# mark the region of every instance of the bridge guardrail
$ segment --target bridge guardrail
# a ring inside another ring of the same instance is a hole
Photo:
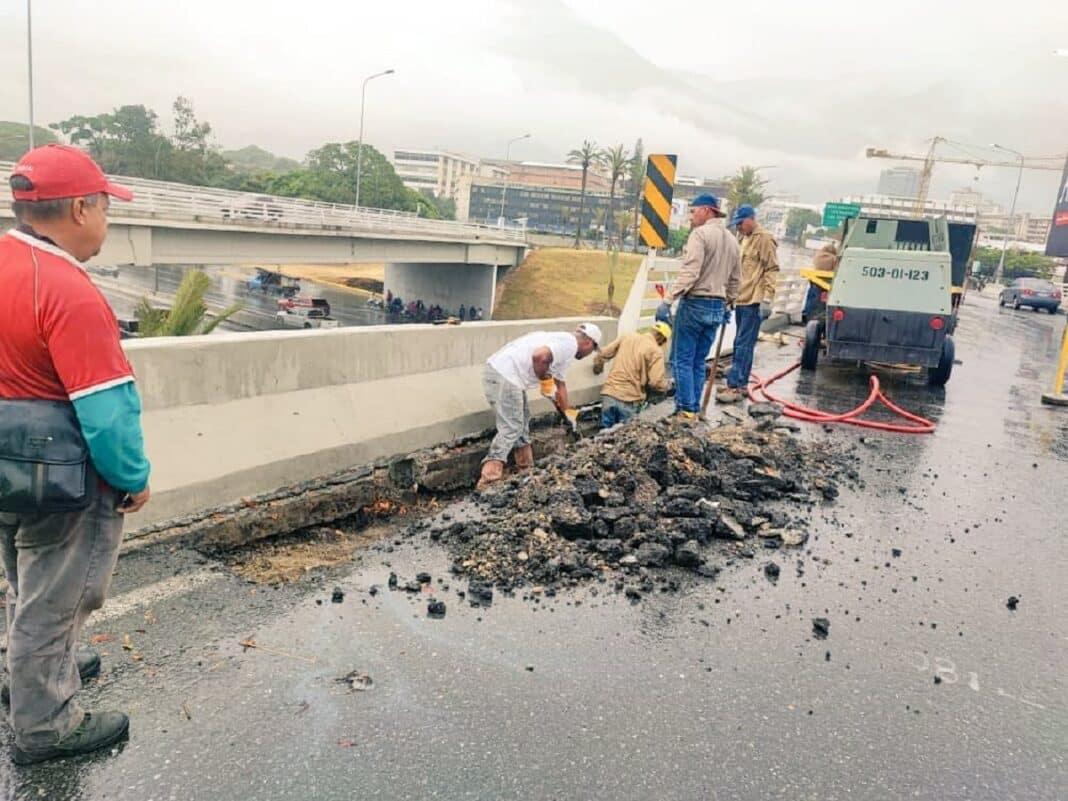
[[[181,184],[133,177],[114,176],[115,181],[134,190],[134,200],[115,209],[118,217],[262,226],[271,228],[324,229],[359,232],[378,232],[448,239],[474,239],[503,243],[522,243],[526,241],[526,231],[481,224],[427,219],[410,212],[364,208],[300,199]],[[9,175],[15,166],[13,162],[0,162],[0,174]],[[0,210],[10,210],[10,199],[4,191],[0,196]]]

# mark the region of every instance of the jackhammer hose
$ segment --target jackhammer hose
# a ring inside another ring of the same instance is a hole
[[[783,377],[798,369],[802,363],[798,362],[765,380],[754,374],[747,394],[752,402],[759,402],[764,400],[776,403],[784,407],[784,416],[806,422],[821,423],[843,423],[860,427],[897,433],[918,434],[927,434],[935,432],[935,424],[931,421],[902,409],[887,398],[881,390],[878,376],[870,375],[870,395],[861,405],[850,411],[838,414],[834,414],[784,400],[770,393],[767,388]],[[875,421],[856,419],[878,401],[897,415],[914,425],[884,423]],[[764,397],[758,397],[757,392]]]

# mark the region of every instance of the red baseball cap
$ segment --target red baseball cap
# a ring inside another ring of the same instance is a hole
[[[124,187],[111,183],[95,161],[85,152],[72,146],[57,144],[50,144],[34,149],[26,153],[15,166],[11,176],[21,176],[33,184],[31,189],[11,189],[14,199],[20,201],[44,201],[80,197],[101,193],[126,201],[134,199],[132,191]]]

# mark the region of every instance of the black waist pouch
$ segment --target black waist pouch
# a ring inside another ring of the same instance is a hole
[[[68,402],[41,400],[0,400],[0,512],[19,513],[55,513],[81,510],[89,506],[89,453],[72,404]]]

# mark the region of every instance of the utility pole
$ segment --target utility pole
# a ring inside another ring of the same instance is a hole
[[[506,195],[510,173],[510,169],[507,165],[510,160],[510,151],[511,145],[519,141],[527,139],[531,137],[530,132],[512,139],[508,141],[506,148],[506,172],[502,189],[501,203],[499,219],[499,224],[503,227],[504,216],[505,212]]]
[[[376,78],[395,73],[394,69],[388,69],[386,70],[366,77],[363,82],[361,92],[360,117],[360,123],[358,149],[355,200],[355,209],[359,209],[361,183],[362,161],[362,148],[364,133],[364,110],[366,89],[368,82]]]
[[[1009,215],[1008,229],[1003,240],[1003,246],[994,278],[995,284],[1001,284],[1008,242],[1010,231],[1015,239],[1015,210],[1024,167],[1024,155],[1015,150],[994,143],[992,147],[996,149],[1005,151],[1013,154],[1018,157],[1019,164],[1017,180]]]
[[[28,91],[29,113],[28,143],[31,150],[35,147],[35,129],[33,68],[32,43],[32,0],[27,0],[27,49],[28,71]]]

